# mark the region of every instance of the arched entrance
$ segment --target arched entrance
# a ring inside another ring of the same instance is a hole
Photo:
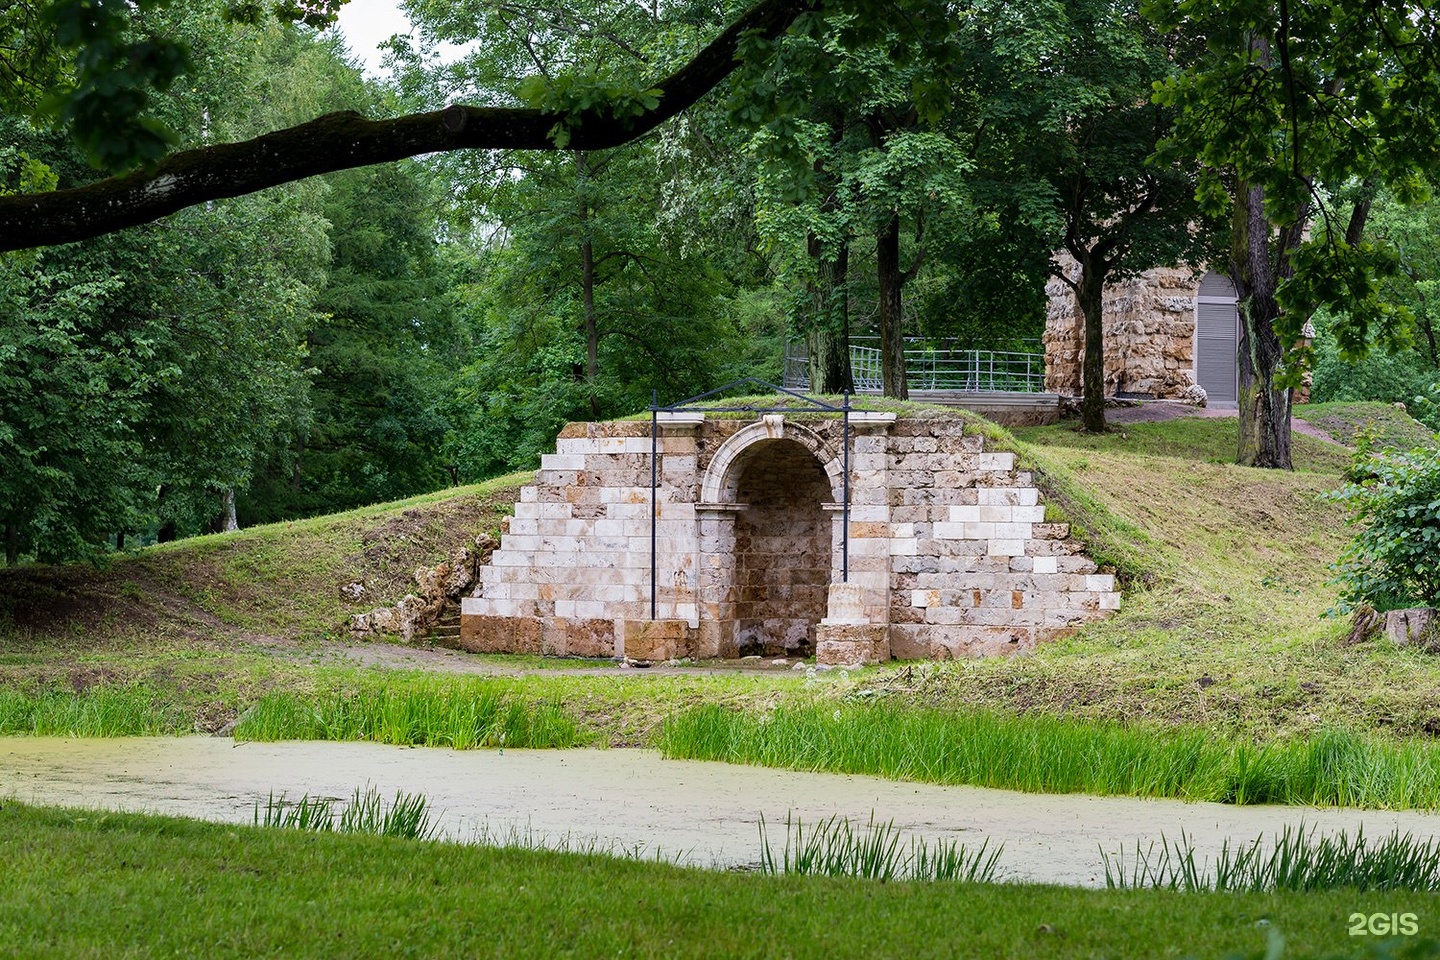
[[[740,655],[811,655],[814,650],[816,625],[826,616],[832,561],[832,519],[823,508],[831,493],[827,474],[811,452],[792,439],[767,440],[748,448],[732,467],[737,472],[735,527],[735,639]]]
[[[721,656],[809,654],[814,651],[817,625],[827,616],[830,584],[836,580],[844,529],[839,504],[843,492],[842,461],[815,432],[776,415],[770,415],[735,432],[716,450],[705,471],[696,508],[699,537],[699,629],[713,638],[705,643]]]

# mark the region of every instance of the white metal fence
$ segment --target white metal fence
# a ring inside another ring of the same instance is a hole
[[[1044,393],[1044,352],[1017,352],[953,349],[928,345],[922,340],[907,340],[904,354],[908,387],[911,391],[998,392]],[[850,349],[852,376],[856,393],[880,393],[882,386],[880,347],[852,343]],[[808,357],[804,343],[792,341],[786,344],[783,385],[789,389],[809,390],[810,386]]]

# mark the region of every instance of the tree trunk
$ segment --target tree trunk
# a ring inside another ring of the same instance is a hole
[[[238,523],[236,513],[235,496],[233,488],[226,488],[222,493],[222,532],[234,532],[240,529]]]
[[[290,480],[290,486],[292,494],[299,494],[302,484],[302,461],[305,450],[305,442],[304,437],[297,438]]]
[[[18,563],[19,555],[19,537],[18,524],[8,521],[5,525],[5,550],[7,566],[14,566]]]
[[[1279,277],[1271,259],[1270,223],[1264,212],[1263,188],[1242,185],[1237,191],[1231,253],[1231,272],[1239,303],[1241,326],[1238,349],[1239,391],[1239,436],[1237,460],[1240,465],[1293,470],[1291,451],[1291,410],[1289,390],[1275,386],[1284,349],[1273,328],[1280,311],[1275,295]],[[1280,257],[1288,257],[1288,250],[1281,248]]]
[[[908,387],[905,368],[901,293],[903,278],[899,263],[899,215],[896,211],[877,235],[877,276],[879,291],[879,324],[881,359],[882,391],[884,396],[899,399],[908,399]]]
[[[817,278],[811,290],[811,317],[807,340],[812,390],[819,393],[836,394],[853,390],[849,343],[848,293],[846,285],[848,274],[848,244],[842,243],[833,259],[826,259],[820,240],[812,234],[808,242],[808,251],[816,266]]]
[[[1105,413],[1104,378],[1103,297],[1105,274],[1092,260],[1081,260],[1081,270],[1075,295],[1078,308],[1082,314],[1084,325],[1084,351],[1083,355],[1081,417],[1083,431],[1093,433],[1104,433],[1107,428]]]

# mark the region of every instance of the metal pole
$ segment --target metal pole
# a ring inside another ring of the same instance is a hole
[[[658,508],[657,499],[658,477],[657,463],[658,457],[658,391],[652,391],[651,470],[650,513],[650,618],[653,622],[657,617],[657,516]]]
[[[843,442],[844,446],[843,457],[843,492],[842,515],[842,582],[848,583],[848,552],[850,501],[850,400],[849,389],[843,392]]]

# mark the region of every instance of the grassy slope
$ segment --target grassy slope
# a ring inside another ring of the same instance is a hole
[[[1032,657],[963,665],[941,675],[928,696],[1086,715],[1179,721],[1266,735],[1334,726],[1390,729],[1404,734],[1440,732],[1440,671],[1429,657],[1376,644],[1347,649],[1340,643],[1344,622],[1323,617],[1336,599],[1328,568],[1347,534],[1343,512],[1322,496],[1336,485],[1349,456],[1341,449],[1297,434],[1294,474],[1233,466],[1237,424],[1228,419],[1195,419],[1130,426],[1104,437],[1088,437],[1061,425],[1018,432],[1033,461],[1076,477],[1106,509],[1141,532],[1148,562],[1158,575],[1152,585],[1131,591],[1119,616],[1088,628],[1070,640],[1045,646]]]
[[[1334,402],[1295,407],[1296,416],[1328,432],[1339,441],[1353,446],[1357,432],[1363,431],[1378,436],[1381,446],[1387,445],[1405,449],[1421,445],[1434,445],[1436,434],[1393,405],[1365,402]]]
[[[1431,658],[1379,644],[1344,648],[1341,622],[1321,618],[1334,599],[1326,567],[1346,535],[1343,516],[1321,496],[1335,485],[1348,457],[1343,449],[1297,435],[1297,473],[1248,470],[1228,464],[1236,442],[1234,420],[1190,419],[1129,426],[1103,437],[1086,437],[1063,425],[1019,431],[1019,439],[978,421],[995,443],[1017,449],[1103,558],[1134,575],[1121,615],[1026,657],[950,664],[937,669],[882,671],[812,684],[795,675],[547,676],[525,678],[520,696],[535,703],[566,702],[588,735],[619,744],[645,742],[666,714],[712,700],[755,709],[848,696],[860,685],[890,692],[890,702],[917,702],[949,709],[969,705],[1125,720],[1151,719],[1259,736],[1304,732],[1327,726],[1406,735],[1440,733],[1440,671]],[[484,529],[495,530],[522,477],[393,505],[177,544],[117,562],[107,570],[34,568],[0,572],[0,688],[79,690],[140,681],[155,690],[171,729],[215,729],[273,688],[319,696],[380,682],[355,668],[314,667],[306,659],[323,656],[345,615],[402,595],[416,566],[434,562]],[[344,601],[337,589],[355,579],[366,583],[371,596],[358,605]],[[964,416],[950,411],[889,403],[884,406],[926,416]]]
[[[1223,894],[1084,890],[1028,885],[888,884],[838,879],[726,874],[604,857],[215,825],[165,818],[40,809],[10,802],[0,807],[0,952],[15,957],[235,956],[298,955],[313,957],[435,956],[498,957],[980,957],[984,958],[1262,956],[1272,927],[1285,933],[1285,957],[1369,956],[1369,942],[1352,940],[1347,931],[1351,914],[1414,912],[1428,949],[1407,956],[1431,956],[1440,918],[1432,898],[1402,893]]]

